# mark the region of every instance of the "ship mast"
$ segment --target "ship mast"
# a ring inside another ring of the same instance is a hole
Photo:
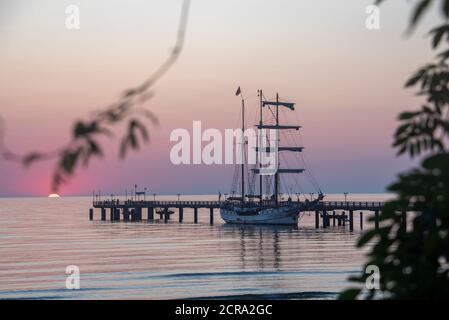
[[[277,92],[276,97],[276,101],[264,101],[262,97],[262,92],[263,91],[259,90],[261,105],[261,111],[260,122],[257,127],[259,130],[263,129],[288,130],[292,129],[297,130],[302,127],[298,125],[279,125],[279,107],[281,106],[294,111],[294,103],[286,102],[279,101],[279,96]],[[277,205],[279,199],[278,194],[279,196],[280,173],[302,173],[305,169],[294,169],[280,168],[279,161],[279,152],[283,151],[302,152],[303,147],[289,146],[279,146],[280,142],[280,137],[278,131],[276,135],[277,139],[277,147],[273,149],[271,146],[267,147],[262,147],[261,142],[257,148],[257,152],[276,152],[276,164],[277,166],[276,171],[274,174],[274,200]],[[263,124],[262,119],[262,108],[266,106],[273,106],[276,108],[275,113],[275,125],[267,125]],[[253,170],[256,174],[260,174],[262,170],[261,165],[259,165],[259,168]],[[260,176],[260,188],[261,202],[262,200],[262,181]]]
[[[259,125],[262,126],[263,124],[263,95],[262,90],[259,90],[260,106],[260,120]],[[261,204],[263,201],[263,188],[262,190],[263,182],[262,175],[259,175],[259,182],[260,200]],[[261,148],[262,144],[262,131],[260,128],[259,133],[259,137],[258,142],[257,149]],[[255,158],[258,159],[258,166],[260,170],[262,165],[259,156]]]
[[[243,96],[242,99],[242,137],[241,146],[242,158],[241,171],[242,179],[241,183],[242,183],[241,187],[242,191],[242,204],[244,203],[245,199],[245,181],[244,177],[245,157],[245,140],[244,136],[245,128],[245,106]]]
[[[278,203],[279,185],[279,176],[278,172],[279,166],[279,157],[278,150],[276,156],[277,160],[276,162],[277,166],[275,176],[275,201],[276,205]],[[276,106],[275,104],[276,110],[276,127],[279,127],[279,96],[277,92],[276,94]],[[280,140],[280,138],[277,133],[277,142],[276,140],[277,146],[279,146]]]

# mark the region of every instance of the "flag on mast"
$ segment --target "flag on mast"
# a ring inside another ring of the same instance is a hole
[[[242,93],[241,92],[240,86],[239,86],[235,94],[237,96]]]

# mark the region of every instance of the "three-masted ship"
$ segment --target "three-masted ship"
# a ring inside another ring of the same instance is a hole
[[[241,224],[260,224],[283,225],[297,225],[299,213],[302,204],[298,201],[294,201],[290,198],[286,201],[280,198],[280,194],[281,176],[285,174],[299,174],[306,170],[302,168],[281,168],[278,160],[275,160],[275,168],[272,173],[274,180],[274,189],[272,195],[265,195],[263,191],[263,185],[262,181],[265,170],[262,161],[257,161],[256,167],[252,170],[254,174],[259,175],[259,195],[246,194],[245,189],[245,164],[242,160],[241,169],[241,197],[232,196],[225,199],[225,205],[220,209],[220,213],[223,220],[228,223]],[[302,127],[298,125],[284,125],[280,124],[279,113],[279,108],[284,108],[289,111],[294,111],[295,103],[280,101],[278,93],[274,102],[265,100],[261,90],[258,93],[260,104],[260,120],[256,127],[259,131],[256,150],[258,154],[257,159],[261,159],[259,153],[264,152],[268,153],[275,152],[275,159],[279,159],[279,152],[303,152],[303,146],[280,146],[281,141],[279,133],[276,136],[275,147],[263,145],[263,130],[278,130],[277,133],[283,130],[298,130]],[[270,108],[271,113],[274,117],[274,123],[263,123],[263,108]],[[245,132],[245,106],[243,96],[242,99],[242,132]],[[244,153],[245,143],[244,138],[242,133],[242,153]],[[320,194],[317,200],[321,200],[323,196]]]

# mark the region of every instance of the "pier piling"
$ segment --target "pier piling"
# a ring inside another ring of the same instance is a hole
[[[360,215],[360,229],[363,230],[363,213],[361,210]]]
[[[375,217],[374,221],[375,225],[375,230],[378,230],[379,228],[379,212],[377,209],[375,212]]]
[[[350,210],[349,213],[349,225],[350,231],[353,231],[354,228],[353,223],[353,210]]]
[[[127,208],[123,208],[123,220],[125,221],[129,221],[130,219],[129,210],[128,212]]]
[[[120,210],[116,208],[113,208],[114,221],[120,221]]]
[[[194,210],[194,223],[198,223],[198,208],[195,207]]]
[[[91,208],[89,210],[89,220],[91,220],[92,222],[94,215],[94,210],[95,209]]]
[[[319,211],[315,211],[315,228],[318,229],[319,227]]]
[[[214,215],[213,208],[210,208],[210,225],[213,225],[214,223]]]
[[[402,212],[401,227],[401,231],[405,233],[407,230],[407,223],[406,212]]]
[[[183,221],[183,208],[181,207],[179,207],[179,222],[182,223]]]
[[[147,220],[149,220],[149,221],[154,219],[154,208],[152,207],[148,207],[147,210]]]
[[[333,222],[333,227],[335,227],[336,223],[336,214],[334,210],[333,212],[333,216],[332,214]]]
[[[104,221],[106,220],[106,210],[105,208],[101,208],[101,220]]]
[[[322,224],[323,228],[327,228],[328,227],[327,218],[327,213],[328,212],[324,211],[322,213]]]
[[[133,208],[132,210],[131,208],[131,221],[135,221],[139,220],[137,218],[138,213],[137,212],[137,208]]]
[[[325,212],[324,210],[321,214],[322,222],[322,227],[325,228],[326,228],[325,217]]]

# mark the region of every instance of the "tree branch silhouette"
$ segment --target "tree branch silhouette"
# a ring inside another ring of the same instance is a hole
[[[447,48],[437,54],[436,61],[425,65],[416,71],[406,83],[405,87],[417,87],[419,96],[426,96],[426,102],[417,110],[402,112],[399,116],[400,123],[395,133],[393,146],[398,150],[398,155],[407,154],[411,157],[423,157],[421,165],[400,174],[395,182],[387,188],[395,194],[395,198],[386,203],[379,217],[380,228],[368,230],[359,238],[358,247],[370,246],[364,270],[370,265],[375,265],[380,269],[379,288],[373,289],[352,288],[345,291],[340,295],[341,299],[365,298],[370,299],[412,299],[447,298],[449,294],[449,127],[449,7],[449,0],[434,1],[430,0],[421,0],[416,2],[411,15],[408,33],[412,32],[432,3],[439,2],[440,9],[444,22],[430,31],[432,49],[436,51],[443,42]],[[349,280],[365,285],[370,282],[370,274],[362,272]],[[413,203],[413,215],[404,218],[404,210]],[[377,4],[385,0],[377,0]]]
[[[17,153],[7,146],[5,139],[6,133],[5,120],[0,115],[0,160],[19,162],[25,166],[29,166],[36,162],[57,159],[57,164],[52,174],[51,192],[57,192],[61,185],[74,175],[75,171],[80,165],[86,168],[93,157],[103,157],[103,151],[98,141],[101,136],[113,138],[112,128],[124,122],[127,122],[127,129],[120,142],[119,149],[119,155],[121,159],[125,158],[129,150],[137,150],[143,143],[147,143],[150,138],[147,128],[142,120],[146,120],[155,125],[159,124],[155,114],[141,105],[153,96],[152,88],[170,69],[178,59],[183,49],[188,22],[190,0],[183,0],[182,4],[175,45],[166,60],[140,85],[126,90],[117,101],[101,110],[94,112],[89,119],[75,121],[71,134],[71,139],[64,145],[53,150],[44,152],[38,151],[32,151],[22,154]]]

